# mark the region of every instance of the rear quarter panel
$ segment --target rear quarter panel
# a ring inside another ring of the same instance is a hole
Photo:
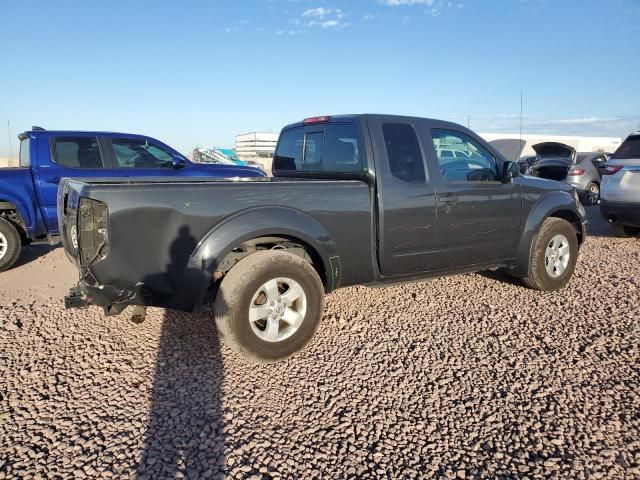
[[[357,181],[264,181],[260,182],[154,183],[135,185],[89,185],[81,192],[82,196],[104,201],[109,208],[110,251],[106,258],[93,266],[92,270],[99,282],[122,289],[141,283],[156,294],[154,304],[191,311],[195,306],[195,284],[209,279],[217,257],[244,240],[270,234],[296,236],[296,224],[302,239],[312,241],[322,256],[332,251],[340,258],[342,283],[346,285],[368,281],[373,279],[370,194],[368,185]],[[207,252],[203,240],[213,236],[224,240]],[[318,232],[309,232],[304,226],[316,222]],[[228,228],[223,228],[224,222],[230,222]]]

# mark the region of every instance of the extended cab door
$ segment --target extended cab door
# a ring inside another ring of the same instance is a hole
[[[436,187],[437,209],[437,228],[434,240],[436,248],[444,253],[439,258],[440,267],[445,269],[497,262],[514,257],[521,229],[522,213],[521,189],[517,182],[501,183],[501,164],[493,153],[478,139],[465,132],[449,128],[431,128],[430,132],[432,139],[431,152],[439,171],[435,172],[438,182]],[[441,154],[446,150],[453,150],[457,154],[452,158]]]
[[[434,237],[436,229],[436,209],[434,184],[426,167],[425,145],[430,148],[419,135],[418,121],[389,117],[373,117],[368,120],[368,124],[375,154],[377,187],[378,219],[378,259],[382,275],[391,276],[431,270],[434,253]]]

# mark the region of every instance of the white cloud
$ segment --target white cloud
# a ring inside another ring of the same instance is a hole
[[[341,9],[335,9],[320,7],[308,9],[303,12],[302,17],[310,17],[322,19],[326,17],[333,16],[339,19],[343,18],[346,16]]]
[[[425,5],[429,7],[433,6],[436,0],[380,0],[381,3],[387,6],[393,6],[391,7],[400,6]]]
[[[318,27],[324,29],[341,29],[351,25],[342,20],[348,15],[339,8],[331,8],[317,7],[315,8],[307,9],[302,14],[302,19],[293,19],[290,23],[307,27]]]

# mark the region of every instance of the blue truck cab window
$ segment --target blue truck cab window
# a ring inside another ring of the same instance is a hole
[[[53,160],[60,165],[71,168],[81,168],[86,169],[99,168],[103,168],[103,165],[97,138],[95,137],[57,137],[54,141],[55,158]]]

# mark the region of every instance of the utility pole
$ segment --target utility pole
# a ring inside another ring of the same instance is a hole
[[[10,122],[11,121],[7,120],[8,129],[9,143],[10,150],[11,160],[13,160],[13,156],[12,139],[10,124]]]
[[[470,129],[471,121],[471,117],[472,116],[468,115],[467,120],[467,128]]]

